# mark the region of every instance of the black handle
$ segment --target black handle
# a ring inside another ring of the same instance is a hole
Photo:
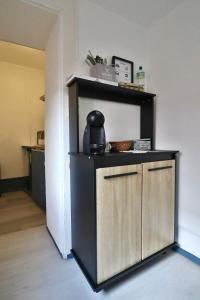
[[[162,170],[166,169],[170,169],[174,167],[172,166],[164,166],[166,167],[162,167],[152,168],[148,169],[149,172]]]
[[[104,176],[104,179],[110,179],[120,177],[129,176],[136,175],[139,173],[137,172],[130,172],[128,173],[116,174],[114,175]]]

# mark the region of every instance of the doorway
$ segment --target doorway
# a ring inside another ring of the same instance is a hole
[[[2,46],[0,50],[0,61],[4,67],[5,72],[2,76],[2,86],[4,90],[5,97],[1,96],[1,112],[3,117],[0,126],[0,143],[1,147],[0,160],[1,171],[0,184],[0,204],[2,215],[6,215],[6,210],[10,212],[10,219],[5,217],[4,227],[2,224],[2,232],[7,232],[9,227],[15,230],[20,230],[27,227],[28,223],[32,226],[46,223],[45,210],[45,188],[46,184],[45,175],[45,152],[49,147],[44,147],[45,128],[50,126],[44,122],[45,107],[44,96],[49,89],[44,86],[44,82],[49,81],[46,77],[46,67],[50,65],[45,63],[45,51],[52,49],[48,45],[49,38],[57,20],[59,12],[55,9],[29,1],[12,0],[12,1],[2,0],[0,6],[0,42]],[[6,230],[6,224],[13,222],[12,215],[16,215],[17,222],[14,226],[8,225]],[[5,83],[7,76],[9,84]],[[19,219],[23,219],[20,226]],[[11,213],[15,207],[15,213]],[[29,215],[24,214],[26,210]],[[51,118],[50,113],[47,118]],[[35,220],[32,219],[34,214]],[[29,222],[26,223],[27,217]],[[21,70],[18,75],[19,68]]]
[[[0,128],[0,141],[1,145],[0,150],[1,186],[0,213],[0,235],[46,224],[45,223],[45,210],[46,206],[45,187],[45,178],[44,131],[45,98],[44,69],[45,54],[44,51],[31,48],[3,41],[0,41],[0,105],[1,109]]]
[[[76,45],[76,35],[72,34],[75,29],[75,2],[32,0],[11,0],[13,1],[2,0],[0,3],[0,40],[11,42],[36,49],[45,51],[45,93],[46,97],[45,104],[45,175],[46,197],[46,217],[47,227],[56,245],[64,258],[68,255],[71,247],[70,228],[70,200],[68,156],[68,137],[67,92],[64,81],[66,75],[70,75],[74,68]]]

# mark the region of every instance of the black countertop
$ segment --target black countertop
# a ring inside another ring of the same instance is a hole
[[[71,157],[73,157],[79,159],[87,160],[91,160],[96,168],[100,168],[107,167],[124,165],[131,164],[136,164],[148,162],[166,160],[175,159],[177,154],[180,152],[176,150],[156,150],[154,151],[149,151],[145,153],[139,153],[117,152],[106,152],[105,154],[101,155],[86,155],[81,152],[79,153],[69,153]]]

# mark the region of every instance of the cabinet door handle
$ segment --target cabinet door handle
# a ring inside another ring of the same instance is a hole
[[[170,169],[174,167],[172,166],[164,166],[166,167],[162,167],[152,168],[148,169],[149,172],[162,170],[166,169]]]
[[[129,176],[136,175],[139,173],[137,172],[129,172],[127,173],[116,174],[114,175],[104,176],[104,179],[110,179],[120,177]]]

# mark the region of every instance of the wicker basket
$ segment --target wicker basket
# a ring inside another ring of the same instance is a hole
[[[133,145],[133,141],[131,140],[126,140],[124,141],[110,141],[109,143],[111,147],[110,151],[112,152],[116,152],[125,151],[131,150],[131,149]]]

